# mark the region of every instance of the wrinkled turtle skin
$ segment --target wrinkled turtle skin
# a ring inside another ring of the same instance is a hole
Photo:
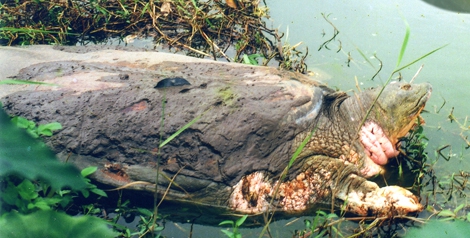
[[[45,140],[63,160],[67,159],[81,168],[88,166],[99,166],[95,179],[108,185],[121,186],[136,181],[144,181],[149,183],[133,185],[127,188],[153,192],[156,173],[160,172],[157,191],[161,196],[167,189],[166,200],[228,210],[235,213],[256,214],[271,210],[286,214],[300,215],[312,210],[319,204],[346,203],[346,211],[360,215],[406,214],[423,210],[418,198],[406,189],[396,186],[380,187],[366,178],[382,173],[389,159],[397,156],[399,140],[413,127],[431,92],[430,84],[390,83],[373,105],[381,88],[370,89],[350,96],[342,92],[335,91],[304,75],[280,71],[272,68],[223,63],[155,52],[128,52],[117,50],[81,52],[82,48],[62,48],[55,50],[49,47],[38,46],[29,48],[0,48],[0,52],[29,58],[29,64],[1,69],[3,78],[9,77],[54,83],[61,87],[39,86],[18,86],[4,87],[1,101],[9,114],[23,116],[39,123],[60,122],[64,128]],[[288,164],[293,154],[310,132],[314,133],[280,184],[278,180]],[[196,117],[200,119],[160,149],[158,145]],[[369,116],[364,119],[367,112],[372,106]],[[155,87],[159,82],[166,87]],[[189,83],[177,83],[182,79]]]

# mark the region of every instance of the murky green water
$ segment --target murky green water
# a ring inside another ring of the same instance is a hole
[[[470,150],[464,149],[467,145],[464,139],[469,135],[469,123],[466,116],[470,114],[470,76],[469,72],[470,34],[470,14],[461,14],[440,9],[419,1],[383,1],[361,0],[354,1],[342,0],[317,1],[305,0],[294,0],[288,1],[272,0],[267,2],[272,16],[267,26],[279,27],[279,31],[288,33],[288,40],[291,45],[303,42],[299,49],[309,48],[307,63],[310,70],[321,75],[330,86],[345,90],[356,90],[355,76],[361,88],[383,85],[394,70],[403,40],[407,23],[410,29],[410,36],[406,52],[401,64],[404,65],[441,46],[448,45],[432,55],[401,71],[403,80],[410,81],[421,65],[425,65],[414,82],[430,82],[433,86],[433,94],[426,107],[427,112],[423,115],[426,121],[425,133],[429,139],[428,154],[431,161],[437,160],[436,149],[449,145],[441,154],[451,157],[449,162],[440,157],[434,166],[438,178],[462,171],[470,172]],[[284,227],[285,221],[275,223],[272,228],[274,237],[291,237],[294,230],[304,228],[301,219],[294,225]],[[204,227],[195,225],[192,237],[223,237],[219,227]],[[189,235],[189,225],[179,225],[166,228],[165,233],[177,238]],[[322,12],[340,32],[335,41],[328,44],[330,50],[324,49],[318,50],[321,44],[333,36],[333,28],[322,16]],[[245,229],[241,232],[246,237],[256,237],[261,229]],[[374,80],[370,80],[379,67],[379,62],[374,55],[383,62],[383,68]],[[454,198],[453,204],[467,203],[467,198]],[[451,123],[448,116],[452,112],[457,120]]]
[[[460,135],[467,136],[468,125],[466,116],[470,114],[468,99],[470,99],[470,75],[468,74],[470,45],[470,14],[461,14],[440,9],[419,1],[372,1],[368,0],[354,1],[339,0],[323,1],[290,1],[288,5],[283,1],[275,0],[268,3],[271,10],[272,25],[282,31],[289,32],[289,41],[292,45],[302,41],[304,46],[309,48],[308,66],[312,71],[321,70],[330,86],[336,86],[343,90],[355,89],[355,78],[356,76],[362,88],[381,85],[387,80],[396,65],[406,29],[406,21],[410,28],[410,36],[406,52],[401,64],[404,65],[439,47],[448,44],[446,47],[400,72],[404,80],[409,81],[415,74],[421,65],[425,65],[414,82],[430,82],[433,86],[433,94],[425,109],[430,112],[423,115],[426,120],[426,134],[429,138],[429,152],[432,158],[436,149],[448,144],[452,147],[442,152],[446,155],[451,154],[450,163],[441,163],[442,172],[452,172],[460,170],[470,170],[470,151],[463,148],[467,145]],[[333,28],[320,14],[324,13],[340,32],[336,39],[328,45],[331,50],[322,49],[318,51],[319,46],[333,36]],[[379,61],[374,58],[374,53],[383,63],[383,68],[374,81],[369,81],[379,67]],[[447,117],[453,109],[453,114],[462,125],[463,129],[455,122],[451,124]],[[366,61],[360,52],[364,54],[374,67]],[[352,60],[347,64],[349,53]]]

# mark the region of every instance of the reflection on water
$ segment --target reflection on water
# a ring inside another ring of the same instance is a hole
[[[455,12],[464,13],[469,13],[470,11],[470,2],[467,0],[422,0],[434,6],[447,10]]]

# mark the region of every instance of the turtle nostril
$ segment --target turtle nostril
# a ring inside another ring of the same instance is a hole
[[[411,87],[411,85],[409,84],[403,84],[400,88],[404,90],[409,90]]]

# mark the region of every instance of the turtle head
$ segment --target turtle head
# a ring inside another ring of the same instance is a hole
[[[398,82],[393,82],[386,86],[375,104],[370,116],[378,123],[383,130],[385,134],[393,145],[397,144],[400,138],[406,136],[416,123],[416,118],[419,116],[431,94],[432,89],[431,85],[426,83],[420,84],[413,84]],[[381,87],[367,92],[371,101],[378,97]]]
[[[358,101],[362,106],[364,114],[363,116],[367,116],[364,124],[359,126],[359,139],[362,149],[362,174],[367,177],[373,176],[381,171],[381,165],[385,165],[389,159],[399,155],[398,148],[400,138],[405,137],[408,133],[416,124],[416,119],[420,114],[430,96],[432,89],[430,84],[414,84],[395,82],[388,85],[384,88],[378,88],[365,91],[358,96]],[[369,116],[365,113],[372,107]]]

